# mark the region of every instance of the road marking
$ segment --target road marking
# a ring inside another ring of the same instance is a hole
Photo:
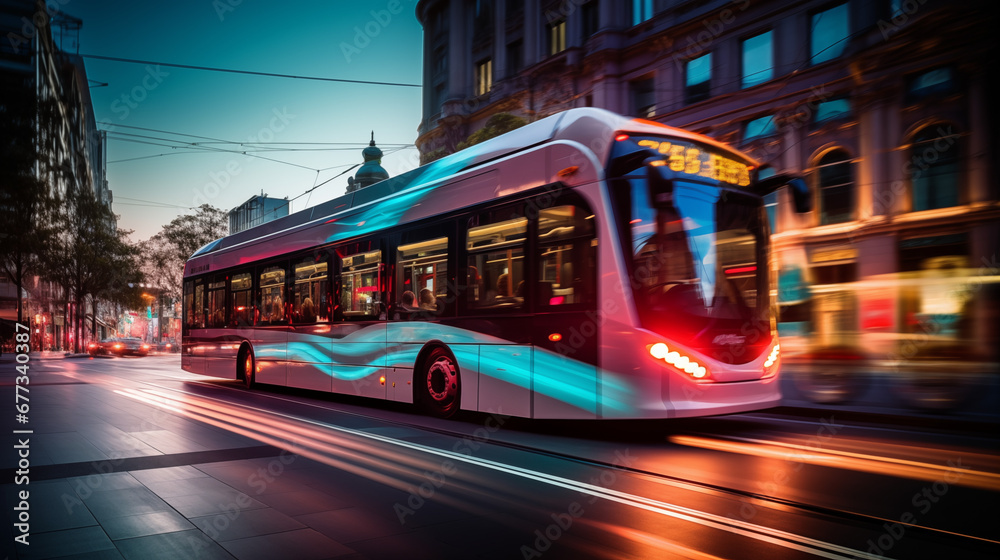
[[[303,448],[300,442],[279,440],[267,434],[251,432],[247,427],[246,417],[249,413],[256,420],[265,423],[277,422],[266,417],[277,417],[293,423],[307,424],[345,434],[444,458],[573,491],[669,517],[809,554],[836,560],[863,558],[871,559],[880,558],[861,551],[796,534],[669,503],[529,469],[363,431],[342,427],[209,397],[197,397],[193,399],[180,399],[159,391],[127,389],[116,393],[186,415],[263,442],[314,458],[328,464],[320,455]],[[332,449],[334,453],[341,454],[349,450],[323,444],[318,446],[311,442],[314,448]],[[387,481],[385,476],[370,471],[367,476],[396,487],[393,481]],[[197,400],[213,401],[224,405],[199,404]],[[344,461],[331,457],[341,469]],[[370,446],[362,446],[362,451],[376,451]],[[358,473],[358,468],[352,465],[346,470]],[[235,409],[227,419],[225,409]],[[350,453],[351,457],[357,458],[357,453]],[[322,438],[323,434],[319,432],[315,435]]]
[[[749,438],[732,437],[725,440],[698,436],[674,435],[667,439],[674,444],[810,464],[929,481],[937,481],[946,476],[960,477],[956,484],[994,491],[1000,490],[1000,474],[955,467],[947,467],[939,465],[889,457],[884,457],[797,444]]]

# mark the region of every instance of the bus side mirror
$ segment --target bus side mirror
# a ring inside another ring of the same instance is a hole
[[[813,196],[811,191],[804,179],[797,177],[791,180],[787,183],[792,195],[796,213],[803,213],[811,211],[813,206]]]
[[[663,160],[657,159],[655,160],[648,160],[645,164],[647,174],[650,202],[654,208],[667,208],[672,206],[673,202],[673,193],[674,187],[673,180],[666,177],[663,171]]]
[[[758,195],[763,197],[775,191],[784,186],[788,186],[791,192],[796,212],[803,213],[811,211],[813,204],[813,195],[808,185],[802,178],[795,175],[787,174],[778,174],[759,181],[755,185],[754,190]]]

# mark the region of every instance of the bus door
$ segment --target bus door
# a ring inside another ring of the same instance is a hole
[[[452,317],[456,295],[449,287],[455,287],[449,266],[455,251],[455,224],[451,222],[402,233],[395,244],[394,262],[387,330],[387,399],[405,402],[413,402],[413,369],[420,351],[428,341],[435,340],[445,343],[455,355],[463,374],[463,384],[466,389],[475,384],[473,374],[478,362],[478,350],[473,348],[474,359],[470,355],[468,341],[457,331],[444,325],[448,317]]]
[[[339,282],[336,287],[334,320],[331,324],[331,360],[332,390],[337,393],[380,398],[386,398],[385,385],[381,379],[386,373],[386,306],[385,297],[386,269],[379,241],[363,241],[340,247],[336,251],[339,262]]]
[[[535,315],[532,330],[533,354],[533,418],[594,418],[601,413],[598,406],[597,350],[599,333],[606,318],[597,312],[596,239],[593,214],[581,203],[560,205],[539,210],[535,250],[536,264],[533,298]]]
[[[287,340],[289,325],[287,314],[287,262],[277,262],[257,267],[258,286],[255,310],[256,320],[251,341],[254,349],[257,371],[254,380],[266,384],[286,385],[287,376]]]

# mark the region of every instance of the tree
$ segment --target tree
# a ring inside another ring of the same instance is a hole
[[[84,315],[80,312],[89,296],[95,316],[100,298],[112,302],[133,302],[135,297],[129,284],[137,285],[143,278],[137,261],[138,249],[129,245],[125,239],[129,232],[115,229],[115,215],[108,206],[98,199],[89,187],[71,183],[62,210],[59,214],[60,233],[48,252],[48,276],[59,282],[64,288],[68,303],[76,309],[71,322],[74,332],[74,350],[79,352],[84,328]],[[91,328],[95,331],[96,317],[92,316]]]
[[[484,127],[471,134],[466,140],[458,143],[456,147],[458,151],[519,128],[527,124],[525,119],[506,113],[498,113],[491,116],[487,121]]]
[[[202,204],[193,215],[184,215],[174,219],[158,233],[140,245],[144,259],[143,267],[147,280],[165,296],[178,299],[182,296],[182,282],[184,266],[193,253],[208,243],[224,236],[228,233],[228,216],[226,212],[207,204]]]

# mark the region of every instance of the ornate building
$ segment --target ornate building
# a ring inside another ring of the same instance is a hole
[[[369,146],[362,151],[364,162],[353,178],[349,178],[347,192],[349,193],[354,191],[371,185],[383,180],[389,178],[389,174],[381,165],[383,153],[376,145],[374,139],[374,132],[372,132],[372,137]]]
[[[766,202],[771,219],[783,333],[818,347],[859,346],[906,359],[946,345],[996,357],[1000,219],[996,150],[997,112],[990,100],[989,76],[996,74],[997,42],[989,39],[997,22],[990,2],[955,3],[938,0],[813,0],[798,2],[730,0],[563,0],[421,0],[415,9],[424,29],[424,107],[417,145],[423,155],[447,153],[494,114],[505,111],[532,121],[570,107],[595,106],[700,132],[743,149],[768,166],[761,173],[790,172],[805,175],[815,191],[815,210],[798,216],[784,192],[769,196]]]

